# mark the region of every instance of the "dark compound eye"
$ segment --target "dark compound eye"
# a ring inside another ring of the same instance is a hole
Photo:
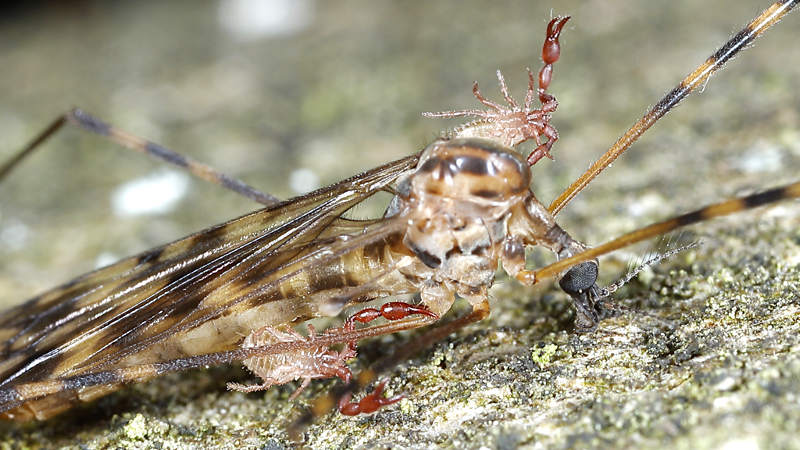
[[[598,275],[598,264],[592,261],[588,261],[574,266],[560,279],[559,284],[562,289],[568,294],[572,296],[581,294],[591,288],[596,282]]]

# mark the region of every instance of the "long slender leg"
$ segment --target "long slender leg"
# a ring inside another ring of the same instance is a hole
[[[501,93],[508,104],[513,108],[519,108],[519,107],[515,100],[511,96],[509,92],[508,87],[502,74],[499,69],[496,73],[501,91]]]
[[[300,386],[292,393],[288,399],[289,402],[293,401],[310,385],[311,379],[307,377],[305,378],[304,378]]]
[[[45,380],[37,382],[25,383],[0,388],[0,413],[5,413],[25,403],[50,395],[80,390],[88,387],[103,385],[111,386],[146,380],[167,373],[232,363],[253,357],[286,353],[303,348],[324,347],[339,344],[349,344],[358,340],[425,326],[438,320],[438,315],[430,316],[426,314],[417,314],[413,316],[378,325],[316,336],[313,341],[304,339],[255,347],[244,347],[228,351],[193,356],[155,363],[137,365]]]
[[[711,75],[720,69],[739,52],[747,47],[758,37],[794,8],[800,0],[779,0],[774,3],[734,36],[685,78],[621,136],[595,163],[554,200],[548,208],[553,215],[557,213],[620,155],[625,151],[646,131],[657,121],[698,87],[704,85]]]
[[[518,272],[515,276],[522,284],[533,285],[544,279],[556,276],[569,268],[624,247],[670,232],[679,228],[717,217],[728,215],[788,199],[800,197],[800,181],[791,184],[750,195],[731,199],[717,203],[659,222],[635,230],[603,244],[536,270],[525,270]]]
[[[226,387],[230,390],[247,393],[252,392],[260,391],[268,389],[276,383],[273,379],[266,379],[260,384],[251,384],[247,385],[233,382],[226,383]],[[305,385],[305,378],[304,383]]]
[[[54,120],[28,144],[0,167],[0,180],[4,179],[20,162],[28,156],[45,141],[63,127],[67,122],[67,115],[60,115]]]
[[[473,94],[478,101],[492,110],[496,112],[502,112],[506,109],[504,107],[496,103],[489,100],[483,96],[479,89],[477,81],[473,82]],[[499,75],[501,86],[501,90],[508,91],[503,80],[502,75]],[[436,117],[432,115],[428,117]],[[498,70],[498,74],[500,73]],[[513,106],[513,104],[509,106]]]
[[[0,167],[0,182],[20,163],[50,137],[67,124],[74,125],[83,130],[105,137],[125,148],[149,155],[187,171],[198,178],[214,183],[264,205],[272,205],[280,202],[278,198],[260,191],[235,178],[229,176],[216,170],[209,166],[184,156],[165,147],[121,130],[81,110],[76,108],[58,117],[28,144]]]

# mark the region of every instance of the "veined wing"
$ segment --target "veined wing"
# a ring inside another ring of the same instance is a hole
[[[5,341],[0,348],[0,386],[11,386],[15,384],[83,373],[113,366],[125,359],[125,364],[192,354],[190,347],[174,348],[178,355],[154,354],[145,350],[180,333],[188,333],[216,318],[246,313],[247,309],[272,301],[267,292],[292,273],[297,273],[296,265],[325,259],[336,239],[329,230],[357,233],[365,227],[377,228],[376,222],[358,222],[340,219],[341,215],[354,205],[391,184],[402,174],[414,168],[420,155],[413,155],[376,168],[304,196],[241,217],[82,276],[4,313],[0,321],[0,340]],[[309,312],[300,307],[295,311],[276,311],[288,317],[302,317]],[[217,344],[223,348],[204,346],[197,353],[220,350],[233,345],[227,341]],[[339,239],[338,249],[362,244]]]

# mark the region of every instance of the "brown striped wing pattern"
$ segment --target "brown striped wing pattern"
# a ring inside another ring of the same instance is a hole
[[[295,274],[331,262],[336,255],[373,242],[399,230],[390,219],[358,221],[341,218],[342,214],[378,191],[385,190],[401,175],[415,167],[419,155],[412,155],[311,193],[249,214],[126,259],[79,277],[0,314],[0,388],[10,388],[21,384],[106,370],[130,364],[143,364],[208,352],[229,350],[238,343],[229,339],[215,342],[200,338],[196,345],[180,345],[164,354],[164,342],[185,340],[193,331],[218,318],[248,314],[249,310],[273,301],[282,281]],[[268,318],[275,323],[315,316],[314,306],[298,297],[271,311],[280,317]],[[159,344],[162,352],[151,351]],[[346,234],[353,238],[336,239]]]

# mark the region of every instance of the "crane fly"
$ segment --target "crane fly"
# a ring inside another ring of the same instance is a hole
[[[0,317],[0,408],[6,418],[21,420],[50,418],[79,402],[93,400],[129,383],[177,370],[242,360],[264,382],[259,385],[231,385],[233,389],[256,390],[300,378],[303,388],[311,379],[337,376],[349,382],[346,360],[356,355],[356,343],[361,339],[433,324],[450,309],[456,295],[467,299],[473,311],[441,327],[441,335],[489,315],[488,292],[499,264],[525,286],[555,277],[574,303],[577,329],[591,332],[604,314],[597,283],[598,256],[693,223],[800,195],[800,182],[712,205],[632,232],[592,249],[575,240],[554,221],[557,213],[663,115],[703,83],[737,53],[796,6],[797,0],[776,1],[665,96],[585,173],[547,207],[538,201],[530,189],[530,166],[549,154],[559,135],[548,122],[558,103],[547,90],[559,52],[558,37],[568,18],[555,18],[548,25],[538,80],[530,71],[528,90],[522,105],[513,100],[499,71],[498,78],[507,107],[487,100],[474,85],[474,95],[487,109],[432,113],[430,117],[477,117],[413,155],[383,165],[307,195],[282,202],[153,143],[136,138],[76,109],[58,119],[0,171],[4,175],[52,133],[69,122],[126,146],[156,156],[269,206],[263,209],[156,248],[79,277],[7,311]],[[316,317],[339,315],[345,307],[402,294],[419,294],[420,303],[389,302],[378,308],[365,308],[346,318],[343,325],[303,336],[289,327]],[[395,195],[383,217],[356,221],[343,215],[354,206],[382,190]],[[346,414],[369,412],[398,400],[381,397],[382,384],[360,402],[341,401],[339,410]],[[535,271],[525,268],[525,248],[540,245],[556,253],[559,261]],[[538,147],[525,159],[510,148],[534,139]]]

